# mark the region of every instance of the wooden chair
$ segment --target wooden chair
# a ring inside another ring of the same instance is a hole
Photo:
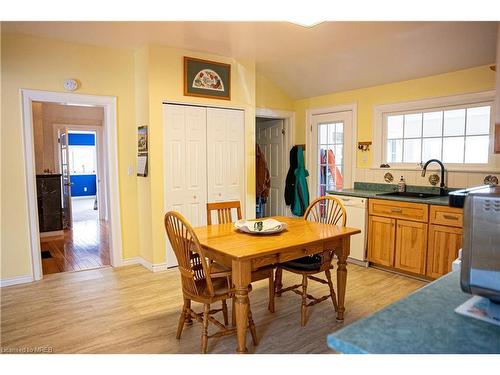
[[[242,219],[241,206],[239,201],[228,201],[226,202],[207,203],[207,221],[208,225],[212,225],[212,212],[216,211],[218,220],[218,224],[232,223],[232,210],[236,209],[236,216],[238,220]],[[265,266],[252,271],[252,275],[251,282],[255,282],[261,280],[269,278],[269,295],[268,310],[273,314],[275,310],[274,298],[275,294],[274,275],[274,266]],[[234,325],[234,301],[232,311],[233,323]]]
[[[180,339],[185,323],[194,319],[203,323],[201,339],[201,353],[207,353],[208,338],[224,336],[235,333],[236,329],[226,327],[228,323],[227,300],[233,298],[234,292],[229,279],[224,277],[213,278],[203,250],[199,243],[198,239],[191,226],[182,215],[174,211],[166,212],[164,220],[167,235],[176,256],[181,277],[184,305],[179,319],[176,338]],[[254,345],[257,345],[256,329],[249,309],[248,322]],[[196,313],[191,308],[191,301],[204,304],[204,313]],[[220,329],[212,335],[208,335],[208,324],[212,323]],[[224,320],[224,325],[211,315],[222,311]],[[210,305],[219,301],[223,304],[220,309],[210,309]]]
[[[330,271],[333,267],[332,262],[333,254],[333,250],[327,250],[318,255],[308,256],[283,263],[277,266],[276,275],[276,294],[279,298],[283,292],[292,291],[302,296],[301,315],[301,326],[305,326],[307,319],[307,307],[314,305],[323,301],[330,297],[336,312],[338,307]],[[345,226],[346,222],[346,211],[341,201],[334,197],[330,196],[323,196],[314,200],[307,209],[304,215],[305,220],[315,221],[327,224]],[[328,284],[330,293],[322,297],[317,298],[307,293],[308,280],[312,280],[324,284]],[[302,275],[302,283],[285,288],[282,285],[282,269],[297,274]],[[313,275],[325,272],[326,280],[319,278]],[[308,303],[308,299],[313,301]],[[298,289],[302,286],[302,290]]]

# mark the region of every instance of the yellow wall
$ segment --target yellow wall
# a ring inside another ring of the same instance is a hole
[[[266,77],[261,74],[257,73],[256,76],[256,108],[274,109],[290,111],[293,111],[294,105],[293,100],[281,90],[271,81]]]
[[[393,103],[405,101],[444,96],[495,89],[495,74],[486,65],[474,68],[411,80],[371,87],[299,100],[295,101],[296,121],[295,144],[305,143],[305,137],[306,109],[329,107],[342,104],[357,103],[358,116],[357,131],[357,141],[372,141],[373,108],[375,105]],[[360,156],[360,151],[358,151],[357,166],[363,168],[371,167],[371,152],[368,152],[367,161],[363,163]]]
[[[137,177],[137,194],[138,216],[139,250],[139,255],[145,259],[152,260],[153,258],[151,210],[151,189],[150,176],[145,177]],[[137,126],[145,125],[149,127],[149,47],[146,46],[136,51],[134,55],[135,63],[135,106],[136,122]]]
[[[163,100],[240,108],[245,110],[246,168],[247,195],[245,199],[248,217],[254,216],[255,192],[255,121],[256,87],[255,63],[251,61],[240,61],[230,58],[153,45],[146,46],[135,51],[111,48],[104,48],[21,35],[3,35],[2,36],[2,177],[2,241],[2,279],[30,274],[29,236],[22,140],[21,112],[19,88],[56,91],[61,91],[64,78],[77,78],[83,83],[77,93],[117,96],[118,100],[119,179],[122,219],[123,259],[139,256],[155,264],[165,263],[165,237],[163,225],[163,117],[161,104]],[[183,96],[183,59],[184,55],[231,63],[232,92],[230,101],[189,97]],[[136,129],[138,125],[149,125],[149,175],[145,179],[127,175],[127,167],[136,165]],[[260,78],[260,91],[266,95],[258,100],[262,107],[278,109],[289,109],[293,107],[291,100],[265,78]]]
[[[163,184],[164,173],[163,152],[163,116],[161,102],[166,101],[185,102],[245,109],[246,166],[247,178],[246,215],[254,215],[255,195],[255,67],[254,61],[239,61],[229,58],[190,51],[154,45],[150,45],[148,56],[149,100],[150,167],[150,198],[152,242],[152,260],[147,253],[142,256],[156,264],[166,262],[166,237],[163,224],[164,207]],[[219,61],[231,64],[231,100],[227,101],[183,96],[183,56],[188,56]]]
[[[248,217],[254,216],[255,174],[254,164],[256,80],[254,62],[153,45],[146,46],[135,51],[123,49],[105,48],[21,35],[2,34],[2,103],[2,197],[1,279],[31,274],[29,245],[28,212],[26,196],[23,156],[20,88],[55,91],[63,91],[62,84],[65,78],[78,78],[83,86],[76,93],[117,96],[118,110],[118,132],[119,180],[122,221],[123,259],[141,256],[152,263],[160,264],[166,261],[165,256],[166,237],[163,226],[163,123],[162,104],[163,100],[239,108],[245,110],[247,193],[245,200]],[[184,55],[232,63],[232,99],[228,101],[183,96],[183,59]],[[147,178],[127,175],[128,166],[136,166],[136,129],[138,125],[149,125],[149,174]]]
[[[24,170],[20,94],[20,88],[56,91],[64,91],[62,86],[64,78],[78,78],[82,83],[82,87],[76,93],[117,96],[119,179],[122,227],[123,253],[125,258],[138,256],[137,205],[137,189],[136,176],[127,176],[127,166],[135,164],[136,135],[134,101],[134,58],[133,51],[92,46],[2,33],[1,100],[1,151],[2,157],[1,172],[2,184],[1,199],[2,203],[1,252],[1,279],[31,274],[30,261],[27,199]]]
[[[300,100],[294,102],[264,76],[256,74],[254,61],[236,59],[154,45],[145,46],[136,51],[98,47],[19,35],[2,34],[1,63],[2,83],[1,176],[2,180],[1,203],[2,210],[1,257],[1,279],[31,274],[29,247],[28,218],[24,173],[20,96],[20,88],[56,91],[62,91],[63,78],[77,78],[83,83],[77,93],[116,96],[118,105],[118,142],[120,199],[122,214],[123,258],[141,256],[154,264],[164,263],[166,239],[163,226],[163,127],[162,100],[241,108],[245,110],[246,160],[247,179],[246,214],[248,218],[254,214],[255,176],[254,154],[255,134],[255,107],[297,111],[296,143],[305,143],[305,111],[309,108],[325,107],[354,102],[358,103],[358,140],[370,140],[372,132],[372,113],[374,105],[430,97],[440,96],[491,89],[495,86],[494,75],[486,66],[435,76]],[[183,96],[183,70],[182,59],[184,55],[232,63],[232,100],[228,101]],[[136,129],[137,125],[148,125],[150,140],[149,176],[145,178],[127,175],[127,167],[136,165]],[[370,158],[367,163],[357,165],[361,167],[370,165]]]

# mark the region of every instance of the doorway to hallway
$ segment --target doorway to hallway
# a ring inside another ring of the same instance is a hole
[[[108,266],[111,265],[107,216],[106,211],[105,186],[99,182],[105,179],[104,170],[104,162],[101,156],[102,126],[104,119],[103,107],[69,105],[44,102],[33,102],[33,131],[40,136],[35,138],[35,158],[39,220],[41,259],[43,274],[83,270]]]
[[[284,181],[286,173],[285,166],[284,144],[285,134],[285,127],[283,119],[265,118],[256,117],[256,141],[259,154],[256,160],[256,179],[257,183],[256,192],[256,217],[265,217],[282,215],[284,211]]]

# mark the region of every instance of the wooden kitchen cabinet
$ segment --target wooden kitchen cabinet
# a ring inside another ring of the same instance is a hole
[[[369,220],[368,249],[368,255],[369,261],[389,267],[394,265],[395,226],[396,220],[391,218],[382,217],[370,215]]]
[[[462,228],[453,227],[431,224],[429,227],[429,235],[427,261],[427,268],[426,275],[433,278],[437,278],[451,271],[452,262],[458,257],[458,251],[461,247],[462,241]]]
[[[451,271],[452,262],[457,258],[459,249],[461,248],[462,242],[463,210],[459,208],[448,207],[444,206],[430,206],[430,221],[428,239],[427,262],[426,276],[433,278],[437,278]]]
[[[451,271],[451,264],[457,257],[462,241],[463,209],[439,205],[433,205],[389,200],[369,199],[368,257],[368,261],[376,265],[390,267],[404,272],[433,278],[437,278]]]
[[[369,213],[373,215],[388,217],[399,219],[410,220],[415,221],[428,222],[428,205],[426,204],[399,201],[376,199],[369,199]]]
[[[428,226],[426,223],[403,220],[397,220],[396,233],[395,260],[394,267],[401,270],[417,274],[425,274],[425,270],[427,249],[427,232]]]
[[[369,216],[368,253],[368,260],[377,265],[393,267],[403,271],[418,274],[425,274],[425,269],[427,238],[428,205],[416,203],[376,199],[369,199]]]

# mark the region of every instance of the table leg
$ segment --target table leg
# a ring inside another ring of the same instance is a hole
[[[347,272],[346,263],[348,255],[350,251],[350,237],[345,237],[342,241],[342,247],[337,253],[338,260],[337,265],[338,265],[337,272],[337,296],[338,300],[337,321],[343,322],[344,318],[345,305],[344,307],[345,297],[347,276]]]
[[[251,279],[251,264],[247,261],[232,261],[232,272],[233,282],[235,286],[235,305],[237,337],[238,342],[237,353],[243,353],[247,352],[246,343],[246,334],[248,322],[249,303],[248,292]]]

